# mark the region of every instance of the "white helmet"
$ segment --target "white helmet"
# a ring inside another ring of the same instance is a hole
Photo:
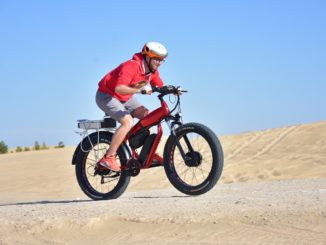
[[[142,50],[142,54],[146,55],[150,58],[153,58],[164,59],[167,57],[168,53],[167,48],[166,50],[165,46],[158,42],[149,42],[145,44]]]

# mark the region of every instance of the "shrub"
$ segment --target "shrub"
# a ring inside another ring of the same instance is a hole
[[[45,142],[43,142],[41,149],[44,150],[44,149],[48,149],[50,148],[46,146]]]
[[[19,146],[17,146],[16,151],[17,152],[22,152],[24,150]]]
[[[24,147],[24,151],[30,151],[30,148],[28,147]]]
[[[38,142],[39,141],[35,141],[34,146],[34,150],[40,150],[40,146]]]
[[[64,148],[65,146],[63,142],[61,140],[56,147],[55,145],[55,148]]]
[[[8,153],[8,146],[3,142],[5,141],[1,141],[0,144],[0,154]]]

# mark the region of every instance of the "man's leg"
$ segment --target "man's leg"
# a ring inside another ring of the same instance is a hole
[[[107,152],[104,156],[99,162],[99,165],[106,168],[117,172],[121,170],[121,169],[120,165],[116,162],[116,154],[119,147],[130,130],[133,124],[133,118],[128,114],[124,116],[118,121],[121,123],[120,127],[116,130],[112,138],[112,140],[109,148]]]
[[[110,147],[107,153],[107,155],[115,155],[119,147],[123,141],[127,134],[130,130],[133,124],[133,118],[128,114],[121,118],[119,122],[121,123],[120,127],[116,130],[113,136]]]
[[[104,156],[99,162],[100,166],[110,169],[114,171],[120,171],[120,167],[116,160],[116,154],[118,149],[120,145],[131,128],[133,124],[133,119],[130,114],[130,113],[120,101],[107,94],[102,93],[97,91],[96,99],[97,105],[107,114],[114,119],[120,122],[120,125],[115,132],[112,139],[111,144],[107,152]]]

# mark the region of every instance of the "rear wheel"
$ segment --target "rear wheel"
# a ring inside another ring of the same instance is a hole
[[[109,148],[111,142],[112,134],[108,132],[103,131],[99,133],[93,133],[80,144],[80,149],[76,157],[76,176],[79,184],[84,193],[93,200],[101,200],[118,198],[126,189],[130,180],[130,176],[124,171],[118,173],[108,170],[100,170],[95,164],[102,158]],[[129,156],[123,146],[120,146],[117,153],[117,161],[121,166],[125,166]]]
[[[174,187],[185,194],[192,195],[199,195],[205,193],[214,187],[221,175],[223,167],[223,151],[220,143],[216,135],[208,128],[202,124],[194,123],[189,123],[183,125],[176,129],[176,137],[172,135],[169,137],[164,150],[164,163],[165,171],[169,180]],[[185,157],[182,157],[182,151]],[[176,143],[179,142],[179,147]]]

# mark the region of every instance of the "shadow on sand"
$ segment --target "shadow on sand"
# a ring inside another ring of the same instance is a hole
[[[40,205],[55,204],[67,204],[76,203],[89,202],[93,202],[93,200],[55,200],[51,201],[45,200],[41,200],[43,201],[38,201],[24,202],[10,203],[6,203],[0,204],[0,207],[7,206],[12,206],[29,205],[35,205],[42,204]]]
[[[44,200],[36,201],[22,202],[4,203],[0,203],[0,207],[11,206],[31,205],[39,205],[58,204],[64,204],[81,203],[94,202],[105,201],[116,200],[118,199],[98,200],[93,200],[89,199],[87,200]],[[171,196],[146,196],[142,195],[144,196],[140,196],[126,197],[129,199],[157,199],[176,198],[189,198],[193,196],[190,196],[184,195],[176,196],[177,195]]]

